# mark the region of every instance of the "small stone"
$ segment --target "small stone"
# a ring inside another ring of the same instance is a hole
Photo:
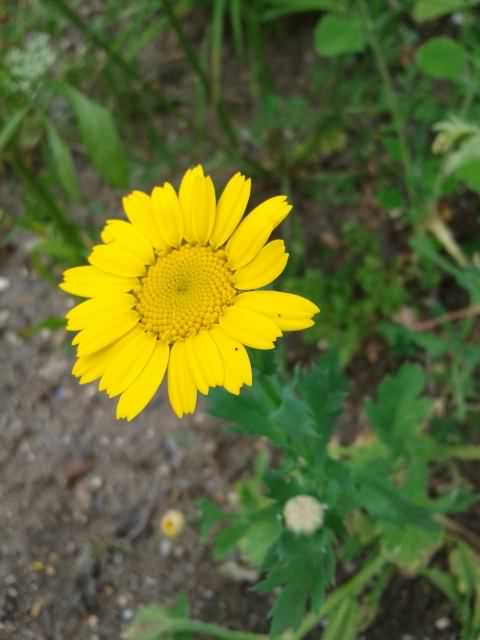
[[[133,617],[134,613],[132,609],[128,608],[123,610],[121,615],[123,620],[126,622],[131,620]]]
[[[8,278],[0,276],[0,293],[1,293],[7,290],[10,286],[10,281]]]
[[[104,483],[103,479],[99,476],[93,476],[90,481],[90,488],[95,491],[99,490],[103,485]]]
[[[4,581],[7,586],[11,586],[15,584],[16,584],[16,577],[12,574],[10,574],[6,576]]]
[[[96,628],[98,625],[98,616],[94,615],[90,615],[87,621],[90,628]]]
[[[117,598],[117,603],[121,608],[125,608],[127,605],[129,601],[129,596],[124,594],[120,594]]]
[[[163,539],[160,544],[160,553],[163,557],[167,557],[171,554],[172,548],[172,544],[170,540],[164,539]]]
[[[52,565],[48,565],[45,570],[46,575],[52,577],[50,576],[54,576],[56,574],[56,570],[55,569]]]
[[[435,623],[435,627],[439,630],[444,630],[448,628],[451,624],[451,622],[449,618],[445,617],[440,617],[442,618],[437,619]]]

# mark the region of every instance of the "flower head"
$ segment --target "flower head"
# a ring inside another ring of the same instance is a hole
[[[251,182],[239,173],[231,177],[217,203],[212,179],[198,166],[187,171],[182,179],[178,195],[170,183],[154,188],[151,196],[137,190],[124,198],[123,203],[128,220],[108,220],[101,235],[103,243],[94,247],[88,259],[90,265],[66,269],[61,287],[64,291],[88,299],[67,312],[67,329],[78,332],[72,342],[77,348],[77,360],[72,372],[83,384],[99,379],[99,387],[111,397],[120,396],[116,412],[117,418],[133,419],[150,402],[168,370],[168,394],[173,411],[180,417],[195,410],[198,391],[206,395],[210,387],[221,386],[233,394],[239,394],[242,386],[252,384],[251,364],[245,346],[270,350],[284,331],[302,330],[313,325],[312,317],[320,310],[315,304],[297,295],[269,290],[253,291],[272,282],[285,268],[288,258],[283,240],[268,241],[272,232],[290,212],[291,207],[285,196],[276,196],[265,201],[243,218],[250,193]]]
[[[183,531],[185,527],[185,517],[183,513],[177,510],[172,509],[166,512],[162,517],[160,521],[160,528],[163,534],[167,537],[173,539],[178,537]]]
[[[326,506],[310,495],[298,495],[288,500],[284,508],[285,523],[288,529],[297,534],[310,535],[323,525],[324,517]]]

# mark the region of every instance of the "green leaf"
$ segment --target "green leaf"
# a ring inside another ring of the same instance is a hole
[[[47,129],[48,143],[55,173],[60,183],[69,197],[73,199],[79,198],[79,190],[77,180],[76,172],[72,156],[68,147],[60,136],[57,130],[53,125],[49,123]]]
[[[96,169],[105,180],[113,186],[122,187],[128,185],[128,166],[126,154],[122,144],[113,118],[109,111],[104,107],[78,91],[72,87],[67,87],[67,93],[77,118],[82,141]]]
[[[276,512],[269,508],[253,518],[252,519],[252,524],[238,546],[248,562],[257,567],[261,567],[270,548],[282,532],[282,527],[281,520],[276,517]]]
[[[366,36],[362,22],[357,16],[337,16],[329,14],[320,19],[315,29],[315,45],[317,52],[321,55],[329,57],[360,52],[366,47]]]
[[[307,594],[303,586],[294,583],[286,586],[282,591],[276,600],[272,608],[271,615],[272,615],[271,636],[277,636],[288,628],[297,629],[304,617],[307,600]]]
[[[360,621],[360,610],[355,599],[348,596],[342,600],[338,607],[335,608],[333,612],[328,615],[328,621],[324,632],[321,637],[321,640],[354,640],[357,638],[358,624]]]
[[[463,80],[463,76],[466,68],[467,55],[464,47],[450,38],[441,36],[432,38],[416,51],[416,63],[420,70],[427,75],[436,78],[444,78],[452,80]]]
[[[200,536],[203,541],[207,541],[212,530],[215,526],[225,518],[225,513],[212,501],[208,499],[201,499],[197,505],[200,512],[199,524],[200,530]]]
[[[11,141],[14,137],[30,109],[30,105],[29,105],[20,109],[10,116],[0,131],[0,151],[6,148]]]
[[[332,350],[319,359],[318,363],[299,377],[298,388],[301,394],[306,401],[313,415],[319,435],[325,447],[334,429],[337,419],[342,410],[348,386],[348,382],[342,372],[340,365],[338,354]]]
[[[394,376],[387,376],[380,386],[376,401],[369,400],[366,405],[366,411],[369,419],[378,435],[393,452],[398,455],[415,446],[416,435],[424,420],[432,410],[432,400],[419,397],[425,385],[425,379],[422,369],[416,365],[404,364]]]
[[[446,14],[471,8],[480,3],[480,0],[417,0],[413,12],[414,19],[420,22],[434,19]]]
[[[423,567],[427,565],[431,557],[440,547],[444,541],[444,534],[441,528],[436,531],[434,531],[412,526],[407,523],[402,527],[389,523],[383,523],[382,527],[383,533],[382,538],[381,536],[383,552],[388,560],[394,563],[403,570],[412,575],[416,573]]]
[[[302,12],[319,11],[323,10],[337,12],[343,12],[346,8],[344,0],[270,0],[261,15],[261,21],[267,21],[272,20],[280,17]]]
[[[438,531],[438,527],[433,520],[429,509],[416,504],[402,495],[401,491],[390,483],[387,477],[381,480],[372,463],[369,470],[359,474],[358,479],[358,490],[357,499],[358,505],[364,508],[375,518],[389,522],[397,526],[403,526],[407,523],[434,532]]]
[[[139,609],[128,631],[128,640],[192,640],[192,634],[184,631],[171,631],[179,621],[185,621],[189,619],[189,609],[188,600],[185,594],[181,594],[173,605],[169,607],[154,605],[145,606]]]
[[[480,193],[480,158],[468,161],[459,168],[456,172],[456,176],[469,188],[473,191]]]

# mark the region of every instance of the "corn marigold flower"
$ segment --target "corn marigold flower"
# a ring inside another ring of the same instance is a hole
[[[230,178],[217,203],[213,182],[200,165],[186,171],[177,194],[171,183],[155,187],[150,195],[136,190],[122,200],[128,220],[107,220],[101,235],[103,243],[94,246],[88,259],[89,265],[66,269],[61,287],[65,292],[88,299],[67,312],[67,329],[78,332],[71,343],[77,347],[77,358],[73,372],[82,385],[99,379],[99,388],[112,397],[120,396],[116,411],[117,418],[131,420],[140,413],[151,400],[167,373],[169,402],[178,418],[195,411],[198,392],[206,395],[211,387],[221,386],[237,396],[242,386],[252,384],[251,364],[245,346],[270,350],[284,331],[302,330],[313,325],[313,317],[319,310],[315,304],[298,295],[270,290],[255,291],[276,279],[285,268],[288,257],[283,240],[268,241],[271,233],[289,214],[291,207],[285,196],[271,197],[243,217],[250,195],[251,181],[239,173]]]
[[[326,505],[322,504],[315,498],[309,495],[298,495],[288,500],[284,508],[284,513],[285,523],[288,529],[297,534],[310,535],[322,526],[324,519],[324,514],[326,509]]]

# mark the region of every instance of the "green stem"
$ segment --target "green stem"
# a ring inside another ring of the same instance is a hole
[[[154,629],[155,635],[150,637],[160,638],[174,633],[195,633],[207,636],[211,638],[220,638],[224,640],[268,640],[269,636],[263,634],[259,634],[232,630],[210,623],[206,623],[194,620],[178,619],[172,618]]]
[[[405,124],[399,106],[399,101],[396,94],[391,76],[379,41],[376,34],[375,27],[371,18],[367,4],[365,0],[358,0],[369,44],[373,52],[378,72],[382,80],[388,104],[399,141],[401,159],[405,176],[405,186],[411,203],[414,199],[414,191],[412,185],[413,167],[405,132]]]
[[[448,447],[445,451],[445,457],[458,459],[466,461],[473,461],[480,460],[480,446],[476,445],[461,445],[459,446],[454,446]]]
[[[40,181],[36,179],[17,154],[15,157],[10,160],[15,170],[24,180],[27,185],[31,190],[44,204],[52,221],[67,243],[82,255],[86,249],[79,228],[67,218],[62,209],[58,207],[54,198],[47,189]]]
[[[184,33],[181,25],[176,15],[170,0],[161,0],[165,12],[168,20],[172,28],[176,34],[179,42],[206,95],[209,101],[212,97],[212,89],[209,79],[202,66],[190,42]],[[238,137],[227,110],[226,110],[220,94],[215,102],[215,108],[220,122],[231,145],[236,149],[240,147]]]
[[[330,594],[318,613],[310,613],[304,620],[300,627],[296,632],[285,634],[285,640],[300,640],[306,636],[309,632],[317,626],[322,618],[326,616],[333,610],[346,598],[356,596],[359,592],[369,581],[373,577],[381,571],[386,563],[385,557],[379,555],[371,561],[358,573],[353,578]]]

